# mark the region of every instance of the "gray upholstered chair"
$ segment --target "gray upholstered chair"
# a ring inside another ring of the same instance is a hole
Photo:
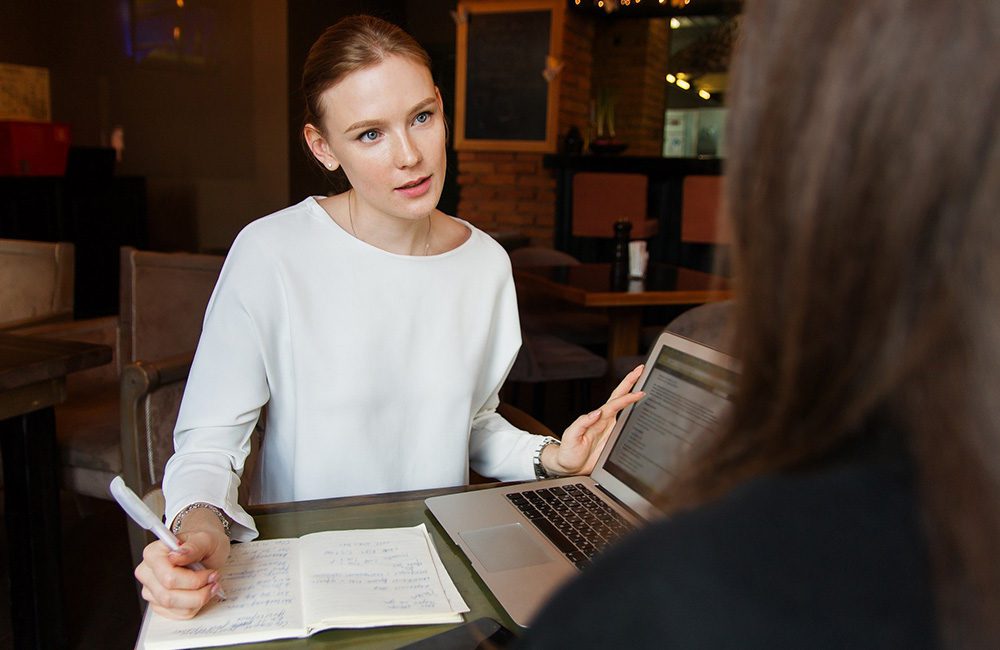
[[[224,261],[224,256],[187,253],[163,253],[123,247],[121,251],[120,309],[121,335],[121,371],[119,423],[119,443],[122,459],[122,475],[127,485],[157,512],[163,513],[162,495],[159,490],[164,464],[173,452],[173,429],[194,351],[197,345],[206,308]],[[145,531],[129,521],[129,533],[133,559],[137,563],[144,547],[150,540]]]

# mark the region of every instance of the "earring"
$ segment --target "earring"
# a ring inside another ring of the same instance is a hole
[[[332,171],[334,168],[334,163],[332,162],[327,162],[326,165],[328,169]]]

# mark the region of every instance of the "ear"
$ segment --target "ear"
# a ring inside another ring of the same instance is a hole
[[[303,135],[308,146],[313,155],[322,166],[329,171],[333,171],[339,168],[340,164],[333,154],[320,130],[311,124],[306,124],[303,131]]]

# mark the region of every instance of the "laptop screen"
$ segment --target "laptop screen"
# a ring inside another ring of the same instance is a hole
[[[719,425],[729,407],[736,388],[738,376],[736,372],[668,345],[663,345],[640,388],[648,395],[633,407],[603,465],[603,469],[634,492],[651,502],[665,489],[672,479],[679,460],[697,437]]]

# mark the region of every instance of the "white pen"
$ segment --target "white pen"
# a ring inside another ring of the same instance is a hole
[[[171,551],[177,551],[180,547],[179,542],[175,536],[141,499],[127,486],[121,476],[117,476],[110,482],[110,492],[121,507],[139,526],[154,533]],[[186,565],[193,570],[202,570],[206,568],[199,561]],[[221,587],[217,585],[216,596],[221,600],[225,600],[226,596]]]

